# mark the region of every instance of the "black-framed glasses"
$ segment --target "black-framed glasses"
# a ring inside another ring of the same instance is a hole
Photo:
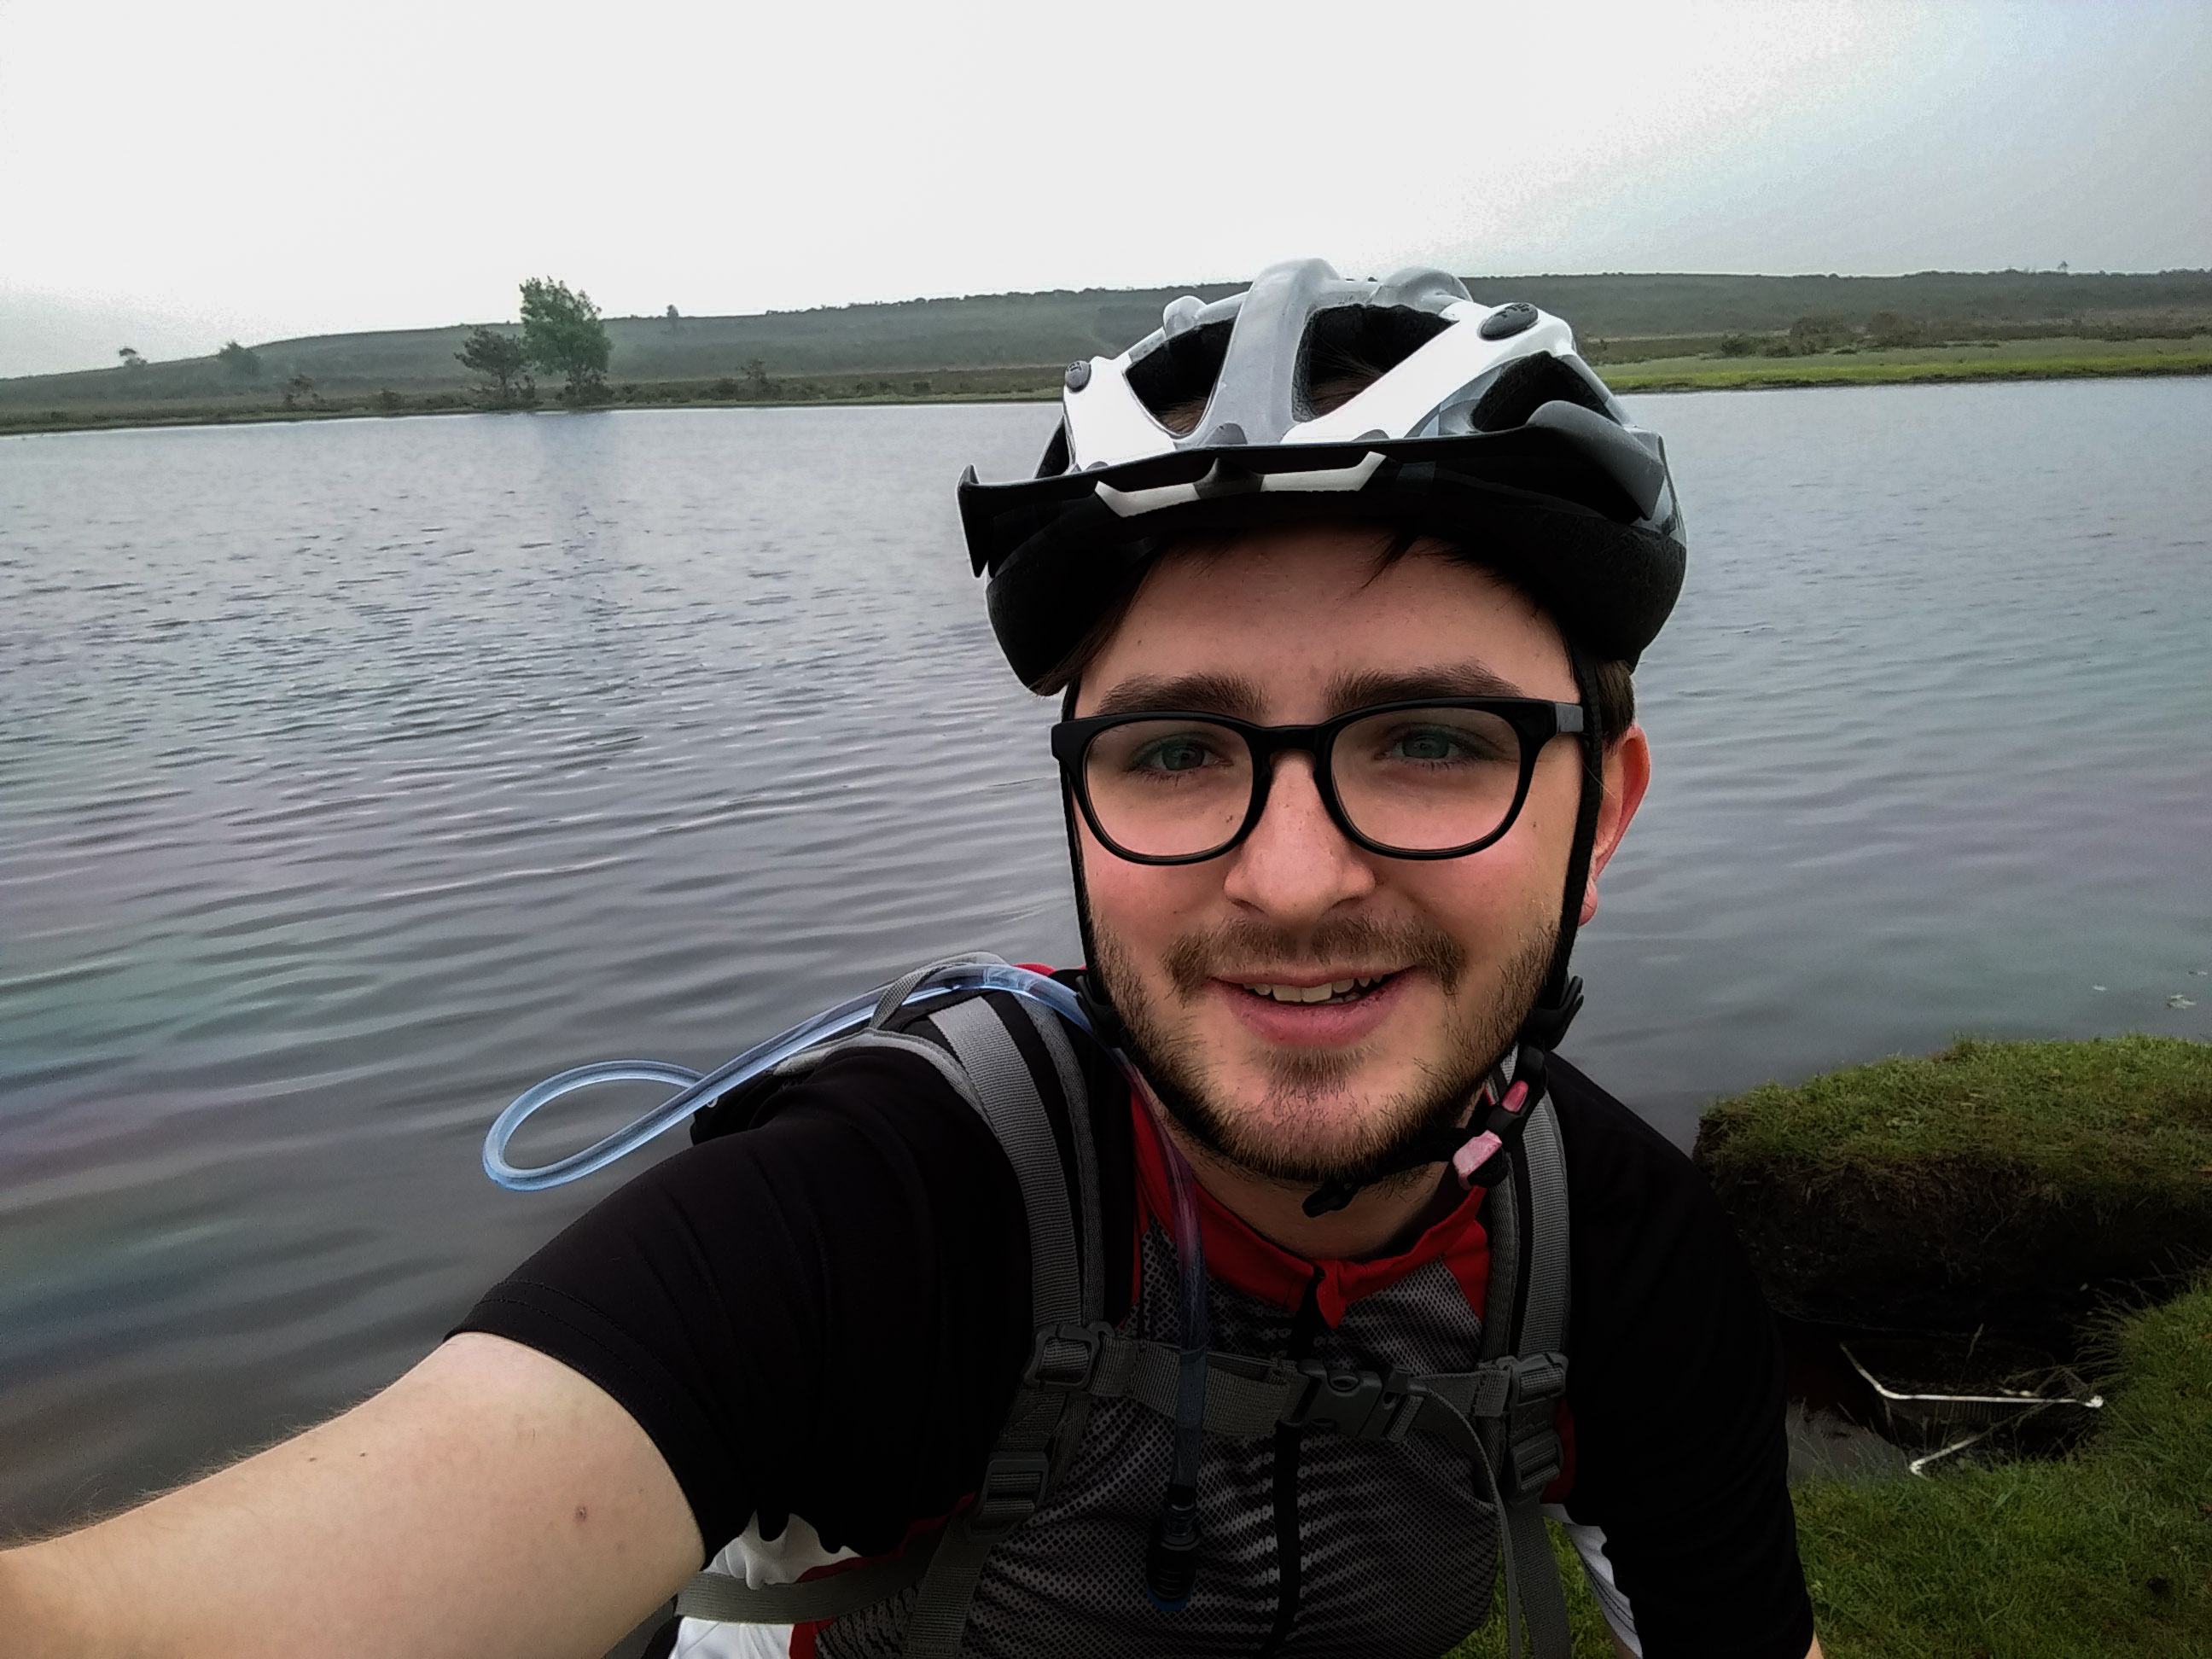
[[[1358,708],[1316,725],[1261,726],[1213,713],[1145,711],[1066,720],[1051,729],[1051,749],[1093,835],[1116,856],[1155,866],[1194,863],[1227,854],[1249,835],[1265,811],[1277,754],[1291,750],[1311,755],[1319,797],[1336,826],[1355,844],[1378,855],[1419,860],[1451,859],[1479,851],[1507,833],[1524,804],[1538,756],[1553,737],[1582,732],[1584,714],[1579,704],[1525,698],[1467,697],[1391,702]]]

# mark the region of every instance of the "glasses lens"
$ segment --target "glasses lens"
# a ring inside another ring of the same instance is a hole
[[[1363,836],[1382,846],[1409,852],[1435,852],[1467,846],[1492,835],[1508,820],[1519,787],[1521,743],[1515,727],[1498,715],[1476,708],[1401,709],[1369,716],[1342,730],[1333,746],[1332,769],[1344,814]]]
[[[1109,728],[1094,738],[1085,755],[1085,775],[1091,806],[1106,838],[1127,852],[1149,857],[1187,857],[1216,851],[1231,840],[1247,816],[1252,793],[1253,769],[1249,749],[1236,732],[1203,721],[1168,719],[1139,720]]]

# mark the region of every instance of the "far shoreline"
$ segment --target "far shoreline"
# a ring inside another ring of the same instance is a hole
[[[404,398],[386,401],[378,396],[308,408],[192,406],[169,411],[143,409],[112,414],[61,410],[15,416],[0,413],[0,437],[94,431],[130,430],[475,414],[579,414],[623,410],[781,409],[1047,403],[1060,398],[1058,384],[969,391],[831,390],[796,383],[763,398],[687,393],[678,383],[625,383],[602,402],[572,406],[554,395],[526,404],[443,398],[413,406]],[[1850,353],[1741,362],[1724,359],[1598,365],[1612,390],[1627,395],[2066,380],[2163,378],[2212,375],[2212,349],[2143,353],[2000,358],[1983,361],[1845,361]]]

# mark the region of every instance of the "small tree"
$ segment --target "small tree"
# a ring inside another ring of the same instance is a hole
[[[262,366],[257,354],[234,339],[227,342],[216,355],[217,362],[234,378],[243,380],[258,380],[262,371]]]
[[[1922,329],[1918,324],[1896,312],[1886,310],[1876,313],[1870,319],[1868,329],[1870,343],[1878,349],[1893,349],[1918,344],[1922,337]]]
[[[548,373],[558,373],[565,377],[564,398],[573,403],[599,402],[605,398],[605,377],[611,357],[611,343],[597,307],[586,293],[551,279],[528,279],[521,284],[522,342],[528,363]]]
[[[517,403],[532,389],[526,372],[528,361],[524,340],[478,325],[472,329],[457,358],[464,366],[490,379],[495,385],[495,400],[502,406]]]
[[[145,359],[133,348],[127,346],[119,349],[118,355],[124,368],[127,369],[143,368],[145,365]]]
[[[1791,355],[1811,355],[1830,350],[1850,343],[1854,333],[1850,325],[1841,319],[1831,316],[1804,316],[1794,320],[1788,334]]]
[[[756,357],[745,361],[741,366],[745,380],[748,396],[757,398],[765,398],[774,395],[774,385],[769,377],[764,360]]]

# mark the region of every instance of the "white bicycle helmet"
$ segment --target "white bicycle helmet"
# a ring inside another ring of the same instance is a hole
[[[988,605],[998,639],[1017,675],[1033,686],[1048,679],[1133,587],[1166,538],[1180,532],[1323,514],[1442,538],[1522,586],[1593,657],[1633,662],[1664,623],[1682,584],[1686,557],[1680,514],[1659,435],[1637,427],[1575,349],[1568,325],[1527,303],[1481,306],[1447,272],[1409,268],[1381,283],[1343,281],[1321,259],[1273,265],[1243,293],[1207,303],[1187,295],[1165,307],[1161,327],[1116,357],[1073,362],[1066,372],[1062,417],[1034,480],[983,485],[969,468],[958,499],[975,570],[989,577]],[[1368,383],[1333,408],[1330,385],[1350,373]]]

